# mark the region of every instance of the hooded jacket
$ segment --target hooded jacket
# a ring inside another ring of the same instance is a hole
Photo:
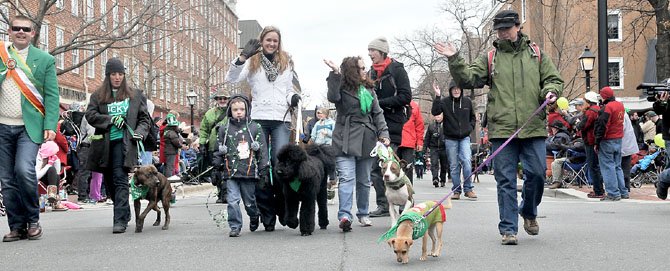
[[[458,85],[467,88],[477,88],[487,85],[491,86],[487,97],[488,101],[486,114],[489,134],[490,139],[506,139],[525,123],[533,113],[537,107],[543,103],[548,92],[561,96],[563,88],[563,81],[549,56],[541,52],[541,62],[530,47],[531,41],[525,34],[519,32],[519,43],[506,40],[498,40],[493,43],[496,50],[493,66],[493,74],[489,83],[488,64],[488,56],[484,54],[468,65],[458,53],[448,58],[448,63],[451,74]],[[547,137],[545,112],[540,112],[539,116],[533,117],[525,128],[520,131],[517,138]]]
[[[425,130],[425,126],[422,114],[419,106],[417,102],[411,101],[412,114],[409,120],[405,123],[403,127],[402,138],[401,142],[400,147],[405,147],[415,149],[419,146],[424,146],[424,140],[423,135]]]
[[[216,106],[209,109],[205,114],[200,124],[199,143],[202,146],[207,146],[207,150],[210,152],[216,151],[217,145],[218,125],[224,121],[225,115],[228,108]]]
[[[269,167],[268,148],[260,124],[253,122],[249,116],[251,110],[249,101],[244,95],[235,95],[230,98],[227,107],[226,115],[228,121],[221,123],[218,133],[218,149],[214,154],[213,164],[221,168],[224,179],[243,179],[258,180],[266,173]],[[245,109],[245,117],[241,119],[237,119],[232,117],[231,103],[238,99],[239,97],[244,101]]]
[[[432,151],[443,151],[445,148],[443,128],[443,122],[432,121],[429,125],[424,138],[424,144]]]
[[[476,124],[476,120],[471,100],[461,94],[459,98],[454,98],[452,90],[457,86],[455,82],[452,82],[449,87],[449,97],[442,98],[437,95],[433,101],[431,112],[434,116],[443,113],[443,131],[446,139],[458,140],[469,136]]]

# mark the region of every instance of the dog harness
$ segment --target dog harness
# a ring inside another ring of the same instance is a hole
[[[446,214],[444,208],[441,204],[435,208],[439,208],[440,212],[433,212],[424,218],[424,214],[433,208],[437,203],[434,201],[428,201],[416,205],[408,210],[404,211],[391,229],[378,238],[377,243],[388,240],[389,239],[396,235],[399,225],[406,220],[411,220],[413,225],[412,239],[415,240],[424,236],[430,225],[438,222],[442,222],[446,221]]]

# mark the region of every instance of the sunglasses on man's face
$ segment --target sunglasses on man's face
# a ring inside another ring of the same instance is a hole
[[[17,32],[22,31],[25,33],[28,33],[32,31],[32,28],[30,27],[13,26],[12,26],[11,28],[13,32]]]
[[[218,101],[224,100],[224,101],[229,99],[226,97],[216,97],[215,100]]]

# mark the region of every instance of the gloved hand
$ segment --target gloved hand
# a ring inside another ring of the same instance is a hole
[[[143,136],[141,134],[135,133],[134,133],[132,137],[133,140],[137,141],[141,141],[143,140]]]
[[[558,98],[556,94],[552,92],[548,92],[544,98],[549,100],[549,104],[552,104],[556,102],[557,98]]]
[[[258,53],[260,51],[258,50],[261,46],[261,42],[257,39],[250,39],[244,47],[243,51],[239,54],[241,55],[247,58],[247,59]]]
[[[123,129],[125,126],[125,119],[123,116],[117,115],[118,116],[113,116],[111,120],[113,125],[117,127],[119,129]]]
[[[298,94],[294,94],[291,99],[291,107],[295,107],[299,104],[298,103],[301,99],[301,98]]]

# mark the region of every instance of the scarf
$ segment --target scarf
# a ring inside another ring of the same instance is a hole
[[[268,59],[264,54],[261,54],[261,63],[266,74],[267,78],[270,82],[274,82],[276,79],[279,73],[277,68],[273,63],[273,62]]]
[[[382,63],[377,64],[373,64],[373,71],[374,69],[377,73],[377,78],[381,77],[381,76],[383,72],[391,62],[391,58],[387,57]]]
[[[359,86],[358,96],[359,98],[362,115],[366,115],[370,112],[373,99],[373,97],[367,89],[362,85]]]

